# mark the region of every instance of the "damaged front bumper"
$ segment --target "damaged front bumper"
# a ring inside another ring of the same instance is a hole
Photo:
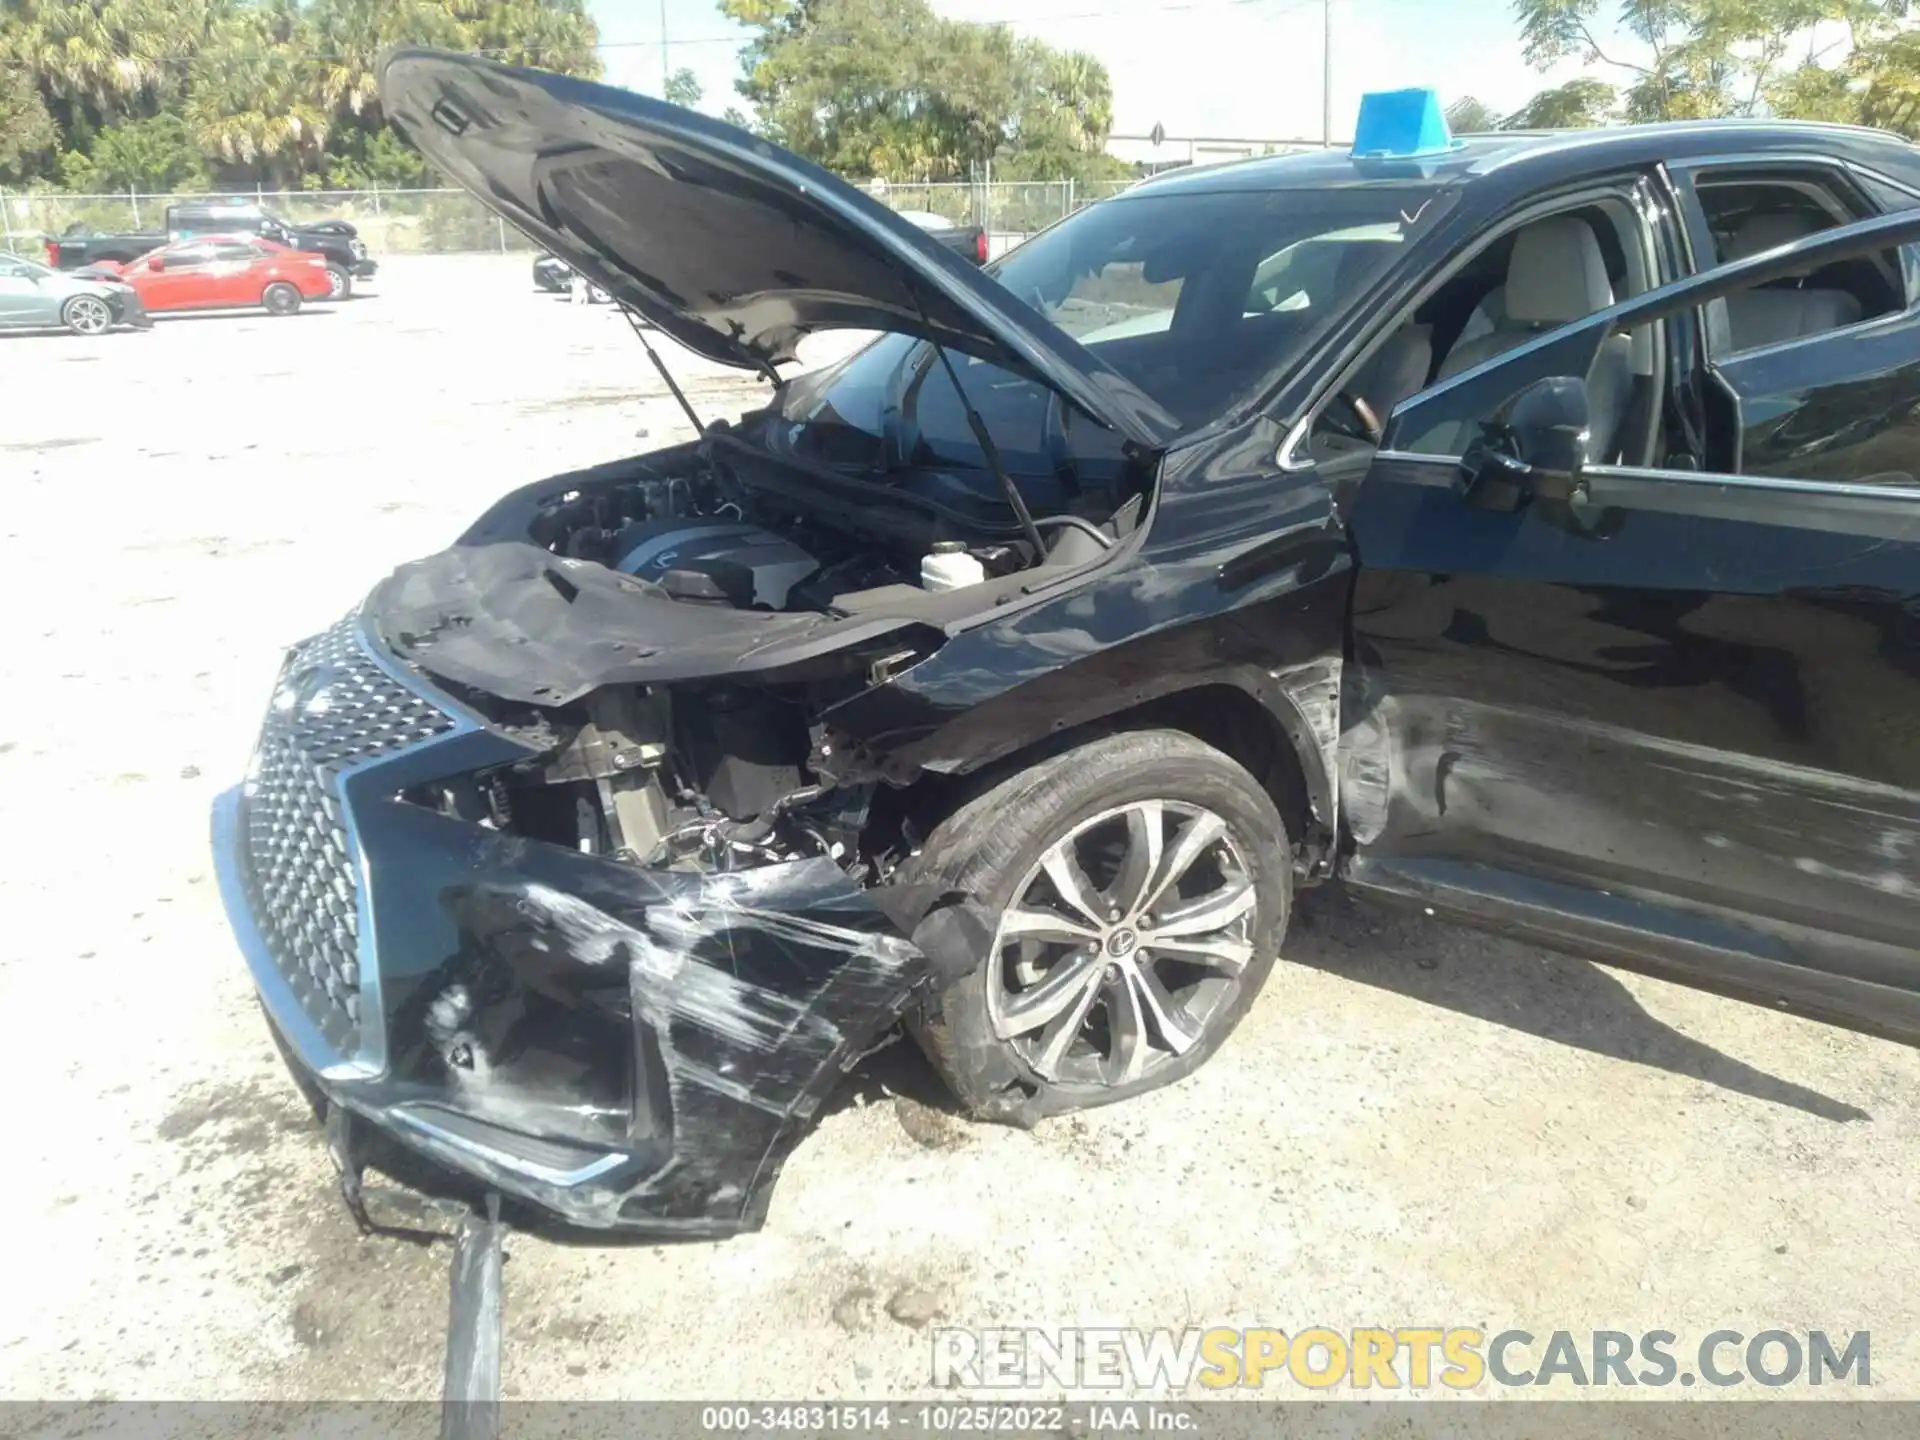
[[[581,1226],[664,1235],[723,1235],[760,1224],[778,1168],[844,1072],[897,1020],[926,971],[926,958],[886,912],[829,859],[801,860],[717,875],[644,869],[450,818],[400,798],[404,789],[527,754],[408,671],[350,621],[289,655],[247,781],[215,802],[212,837],[222,898],[262,1000],[297,1065],[335,1103],[430,1159]]]

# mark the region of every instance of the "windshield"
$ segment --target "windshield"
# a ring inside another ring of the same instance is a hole
[[[1439,217],[1445,199],[1435,186],[1407,186],[1244,192],[1141,191],[1089,207],[1009,253],[987,272],[1193,429],[1210,422],[1286,367]],[[794,381],[782,398],[783,442],[806,458],[864,466],[984,466],[983,457],[948,376],[927,343],[889,334],[831,369]],[[1069,470],[1110,471],[1122,461],[1119,438],[1059,403],[1049,389],[987,362],[951,354],[967,398],[979,410],[1014,474],[1042,479]]]

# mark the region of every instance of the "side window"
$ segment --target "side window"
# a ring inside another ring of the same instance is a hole
[[[1844,328],[1907,307],[1905,265],[1896,251],[1850,258],[1727,296],[1724,302],[1726,353],[1739,353]],[[1759,175],[1737,171],[1705,172],[1696,179],[1696,190],[1718,264],[1752,257],[1863,217],[1864,207],[1841,177],[1810,170]]]
[[[167,269],[180,269],[208,264],[212,257],[212,246],[204,244],[191,244],[177,247],[163,254],[163,266]]]
[[[1353,445],[1374,443],[1393,412],[1416,394],[1435,389],[1421,404],[1419,423],[1412,433],[1395,433],[1394,448],[1411,453],[1456,457],[1464,453],[1490,408],[1484,386],[1470,384],[1446,389],[1445,383],[1568,324],[1653,288],[1659,280],[1637,211],[1622,197],[1605,199],[1528,222],[1497,236],[1463,262],[1408,320],[1381,342],[1344,384],[1342,394],[1323,408],[1309,436],[1309,450],[1316,460],[1332,459]],[[1599,455],[1636,456],[1653,446],[1662,410],[1661,328],[1650,325],[1607,339],[1588,379]],[[1498,373],[1509,394],[1539,377],[1518,360]]]
[[[1889,214],[1920,207],[1920,196],[1870,176],[1860,176],[1860,183],[1880,212]],[[1920,300],[1920,245],[1911,244],[1901,248],[1899,255],[1905,303],[1909,309]]]
[[[217,262],[230,263],[247,263],[256,258],[260,252],[253,245],[241,242],[224,242],[213,246],[212,259]]]

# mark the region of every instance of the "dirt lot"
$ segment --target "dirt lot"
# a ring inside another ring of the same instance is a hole
[[[523,260],[395,261],[366,298],[283,321],[257,316],[163,320],[152,334],[0,338],[0,589],[8,636],[0,763],[7,827],[0,891],[0,1072],[6,1303],[0,1305],[0,1396],[276,1398],[437,1395],[447,1254],[356,1238],[305,1110],[275,1059],[214,895],[205,839],[208,802],[239,774],[282,645],[332,622],[394,563],[442,544],[505,487],[689,433],[617,315],[533,294]],[[929,1317],[959,1325],[1513,1325],[1530,1330],[1871,1329],[1876,1394],[1920,1397],[1920,1267],[1906,1242],[1920,1224],[1920,1057],[1911,1051],[1321,894],[1303,904],[1285,959],[1236,1040],[1198,1078],[1144,1101],[1019,1132],[970,1126],[894,1097],[935,1098],[918,1057],[900,1048],[875,1058],[789,1165],[764,1232],[722,1244],[610,1248],[515,1238],[507,1271],[507,1391],[525,1397],[881,1396],[928,1391]],[[681,358],[707,413],[742,409],[757,389]]]

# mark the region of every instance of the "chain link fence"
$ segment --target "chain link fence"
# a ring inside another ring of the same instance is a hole
[[[499,220],[463,189],[432,190],[259,191],[236,194],[82,194],[0,191],[0,245],[22,253],[36,248],[43,238],[90,232],[119,233],[164,230],[169,205],[197,202],[251,202],[294,226],[331,218],[350,221],[373,254],[435,254],[531,252],[535,248],[519,231]]]
[[[408,190],[259,191],[236,194],[80,194],[0,190],[0,249],[36,255],[44,238],[84,232],[120,233],[164,230],[168,205],[187,202],[249,201],[294,225],[335,218],[351,222],[372,254],[531,253],[536,247],[514,227],[500,220],[463,189]],[[1127,188],[1127,182],[1092,185],[1057,181],[926,184],[868,183],[863,188],[895,209],[933,212],[961,224],[979,224],[994,234],[997,250],[1051,224],[1077,209]]]

